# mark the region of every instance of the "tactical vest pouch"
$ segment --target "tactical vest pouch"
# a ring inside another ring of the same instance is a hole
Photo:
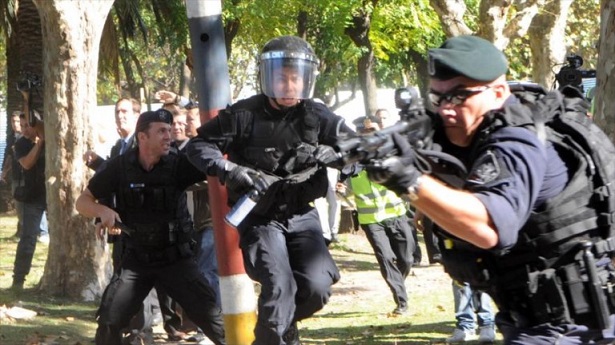
[[[579,263],[574,263],[562,267],[558,269],[558,275],[561,279],[563,283],[563,290],[565,294],[571,319],[577,324],[585,325],[592,329],[604,329],[609,325],[608,316],[615,311],[613,284],[613,273],[604,264],[596,268],[596,276],[592,279],[584,267]]]
[[[532,309],[533,314],[535,318],[535,324],[541,324],[550,322],[556,324],[570,321],[570,315],[560,280],[559,280],[554,269],[549,269],[539,272],[533,272],[529,274],[528,294],[529,300],[528,307]]]
[[[281,156],[280,152],[274,147],[269,147],[265,148],[261,147],[246,147],[242,150],[244,151],[243,157],[258,157],[258,159],[254,159],[250,160],[250,166],[257,170],[269,172],[274,172],[278,167],[278,162]]]

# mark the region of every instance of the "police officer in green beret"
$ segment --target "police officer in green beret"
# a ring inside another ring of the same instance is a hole
[[[540,224],[537,217],[559,211],[554,206],[572,178],[568,156],[556,150],[551,137],[543,143],[532,126],[520,126],[510,114],[530,114],[521,120],[533,125],[535,112],[521,111],[529,109],[512,93],[506,79],[508,64],[504,54],[491,43],[477,36],[459,36],[448,39],[438,48],[429,50],[429,101],[436,112],[433,142],[445,153],[455,156],[464,163],[467,173],[461,175],[464,184],[453,187],[430,175],[424,174],[414,166],[415,155],[408,142],[400,135],[393,136],[399,155],[367,168],[370,178],[409,198],[418,212],[430,218],[436,225],[434,231],[440,238],[443,266],[455,281],[468,282],[473,289],[488,292],[499,308],[495,323],[503,335],[505,344],[594,344],[596,339],[613,339],[612,314],[609,329],[602,332],[594,312],[600,305],[588,305],[588,284],[578,284],[585,272],[576,260],[566,267],[568,278],[577,273],[579,280],[562,283],[563,271],[555,262],[561,257],[548,258],[553,265],[547,268],[545,259],[527,239],[546,230],[562,227],[551,218],[543,219],[546,224]],[[595,266],[600,275],[607,276],[612,268],[607,257],[606,262]]]
[[[225,344],[222,316],[214,291],[198,270],[194,258],[193,225],[187,208],[185,191],[188,186],[205,179],[205,175],[197,170],[184,156],[171,153],[171,131],[172,115],[168,110],[161,109],[142,113],[137,122],[135,135],[138,146],[106,162],[90,180],[87,187],[77,199],[76,208],[83,216],[100,218],[101,222],[96,226],[98,238],[103,241],[105,233],[121,236],[124,247],[121,265],[104,292],[98,314],[98,326],[95,342],[99,345],[121,345],[121,330],[127,326],[131,318],[139,309],[143,300],[154,286],[163,287],[171,298],[178,302],[190,317],[215,344]]]

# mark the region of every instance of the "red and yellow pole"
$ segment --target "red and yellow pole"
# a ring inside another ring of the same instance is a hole
[[[254,327],[256,323],[256,299],[253,282],[245,272],[241,251],[238,245],[239,239],[237,231],[225,223],[224,218],[229,209],[226,203],[226,191],[215,177],[209,177],[209,196],[214,226],[214,234],[220,279],[220,289],[226,336],[226,343],[234,345],[248,345],[254,341]],[[186,0],[186,4],[191,40],[194,65],[193,69],[197,82],[201,119],[203,123],[217,115],[218,111],[231,102],[229,78],[222,18],[222,5],[220,0]]]

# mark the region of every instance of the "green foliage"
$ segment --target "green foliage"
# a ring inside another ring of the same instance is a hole
[[[598,57],[598,40],[600,33],[600,0],[579,0],[572,2],[566,30],[566,44],[568,52],[582,56],[584,60],[584,64],[582,68],[587,69],[594,69],[597,63]]]
[[[117,0],[110,14],[119,37],[117,42],[119,55],[111,58],[119,59],[119,72],[120,84],[116,85],[114,70],[99,70],[98,104],[112,104],[121,96],[140,98],[140,88],[150,93],[163,89],[179,92],[183,65],[186,57],[184,52],[188,44],[187,14],[182,0]]]
[[[408,75],[414,63],[408,53],[412,51],[425,56],[429,48],[439,45],[443,41],[444,35],[438,18],[427,0],[415,0],[411,2],[389,1],[378,8],[374,15],[370,35],[377,59],[377,76],[380,86],[398,86],[408,82],[417,84],[416,74]]]
[[[239,22],[239,30],[232,43],[232,54],[228,59],[231,82],[235,89],[234,96],[238,96],[241,89],[256,89],[258,57],[261,48],[267,40],[279,35],[297,34],[299,13],[304,13],[307,19],[305,30],[306,38],[313,46],[321,61],[320,75],[316,87],[316,96],[325,99],[338,89],[352,87],[357,81],[356,65],[361,53],[343,31],[352,24],[352,15],[364,10],[371,13],[370,39],[376,59],[375,73],[379,87],[392,87],[407,83],[415,83],[420,72],[415,66],[417,56],[425,56],[428,48],[440,45],[445,37],[438,17],[427,0],[380,0],[375,2],[359,0],[223,0],[223,18],[225,22],[235,21]],[[121,85],[120,93],[133,92],[135,86],[143,86],[152,91],[161,89],[180,90],[181,71],[185,58],[184,50],[189,44],[188,29],[184,3],[180,0],[117,0],[112,13],[115,26],[120,34],[119,45],[122,51],[132,53],[120,67]],[[595,66],[597,56],[595,39],[598,35],[598,0],[593,0],[574,1],[571,9],[566,41],[569,51],[583,55],[586,69]],[[511,64],[511,79],[530,79],[530,42],[526,36],[511,42],[506,52]],[[101,73],[99,88],[99,100],[108,103],[117,98],[118,91],[112,72]],[[476,28],[479,14],[480,0],[466,0],[465,23],[471,28]],[[133,82],[126,74],[134,76]]]

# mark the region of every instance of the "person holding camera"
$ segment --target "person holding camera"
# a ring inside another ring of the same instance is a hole
[[[574,170],[585,159],[578,159],[571,154],[573,145],[566,146],[559,139],[560,132],[542,131],[533,119],[541,115],[536,109],[549,109],[547,105],[557,107],[547,96],[562,97],[559,93],[548,94],[535,109],[526,105],[512,93],[506,78],[508,63],[503,53],[490,42],[479,37],[466,35],[449,38],[438,48],[429,50],[429,100],[435,110],[433,142],[445,153],[459,158],[469,173],[459,173],[462,183],[453,187],[434,175],[426,174],[415,166],[419,158],[405,137],[395,133],[393,140],[397,154],[369,167],[368,174],[371,179],[410,199],[414,207],[435,223],[435,230],[440,240],[443,267],[453,279],[469,283],[472,288],[487,292],[497,305],[496,325],[503,335],[505,344],[584,344],[613,343],[613,313],[608,310],[614,269],[610,259],[613,250],[606,246],[593,246],[602,242],[595,236],[602,231],[608,231],[613,224],[596,222],[594,217],[599,210],[586,169]],[[574,205],[559,205],[573,190],[578,192],[573,199]],[[574,114],[566,114],[578,121],[588,121],[579,108]],[[554,236],[558,236],[558,242],[547,241]],[[613,188],[605,185],[609,195]]]
[[[18,291],[23,289],[26,276],[30,271],[40,229],[41,220],[46,209],[45,164],[45,140],[44,129],[41,122],[29,123],[23,113],[20,117],[20,122],[22,129],[22,135],[14,144],[15,158],[18,162],[23,175],[23,184],[16,187],[14,193],[14,198],[21,203],[22,231],[17,248],[14,264],[12,288]]]

